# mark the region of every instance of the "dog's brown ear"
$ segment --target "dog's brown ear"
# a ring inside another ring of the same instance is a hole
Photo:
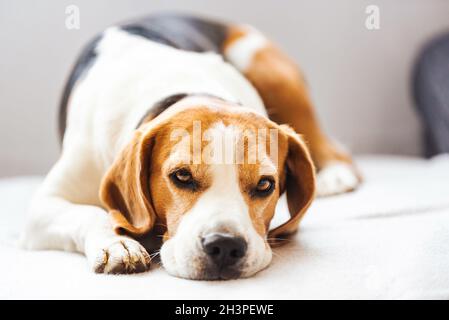
[[[140,129],[136,131],[131,141],[116,159],[104,177],[100,189],[100,198],[103,204],[112,216],[114,230],[120,234],[126,233],[137,237],[141,236],[150,231],[154,224],[156,217],[152,203],[150,192],[149,179],[151,160],[151,155],[154,142],[155,130],[144,125]]]
[[[269,232],[269,239],[279,239],[289,235],[295,232],[302,217],[310,205],[314,197],[315,191],[315,169],[307,147],[299,135],[292,129],[285,125],[280,125],[280,131],[287,136],[288,144],[287,156],[285,162],[285,188],[287,195],[287,201],[290,214],[290,219],[286,222],[279,226]],[[277,242],[274,240],[273,244],[280,244],[281,241]]]

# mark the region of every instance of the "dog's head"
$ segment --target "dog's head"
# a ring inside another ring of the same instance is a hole
[[[301,217],[310,204],[314,194],[314,168],[305,144],[293,130],[286,126],[277,124],[244,108],[217,99],[194,97],[181,100],[154,119],[142,125],[136,132],[132,140],[112,166],[104,178],[101,190],[102,201],[112,215],[116,232],[139,237],[147,233],[157,224],[164,225],[163,245],[160,252],[162,263],[168,272],[176,276],[194,279],[225,279],[249,276],[266,267],[271,260],[272,254],[269,242],[295,231]],[[279,197],[285,190],[291,216],[287,222],[270,231],[269,226]]]

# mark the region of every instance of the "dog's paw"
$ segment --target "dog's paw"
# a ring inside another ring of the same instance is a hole
[[[150,257],[146,250],[136,241],[131,239],[121,238],[113,241],[99,250],[91,263],[93,269],[96,273],[117,274],[127,274],[144,272],[150,269]]]
[[[355,169],[351,164],[340,162],[335,162],[326,166],[319,171],[316,178],[317,196],[321,197],[335,195],[351,191],[357,188],[360,183],[360,179]]]

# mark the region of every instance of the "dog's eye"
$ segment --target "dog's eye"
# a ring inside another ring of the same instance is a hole
[[[181,188],[196,189],[197,185],[193,178],[192,174],[189,170],[182,168],[184,169],[179,169],[170,174],[171,179],[177,186]]]
[[[272,181],[266,178],[262,178],[258,183],[256,189],[261,192],[266,192],[272,188]]]
[[[270,178],[261,178],[256,186],[254,191],[254,195],[259,196],[266,196],[272,193],[274,189],[275,184],[273,180]]]
[[[176,179],[180,181],[180,182],[187,183],[191,181],[192,180],[192,176],[190,172],[188,170],[184,169],[180,169],[175,172],[175,175]]]

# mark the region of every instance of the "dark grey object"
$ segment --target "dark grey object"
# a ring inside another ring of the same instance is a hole
[[[413,91],[416,107],[423,127],[424,143],[424,152],[427,157],[442,153],[449,153],[449,34],[445,34],[430,41],[423,49],[419,55],[413,73]]]

